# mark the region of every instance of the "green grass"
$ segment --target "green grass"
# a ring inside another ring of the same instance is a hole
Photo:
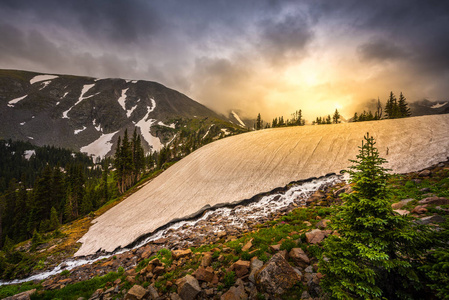
[[[0,286],[0,299],[2,299],[20,293],[36,288],[36,289],[41,287],[40,285],[36,285],[31,282],[27,282],[19,285],[8,285]]]
[[[97,289],[105,287],[106,283],[112,282],[121,276],[115,272],[111,272],[101,277],[95,277],[89,280],[68,285],[62,289],[58,290],[46,291],[43,294],[37,293],[30,298],[32,299],[77,299],[81,297],[88,299]]]

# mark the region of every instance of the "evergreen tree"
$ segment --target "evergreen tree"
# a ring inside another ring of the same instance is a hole
[[[340,115],[337,109],[336,109],[333,115],[333,123],[336,124],[340,123]]]
[[[60,227],[59,216],[55,208],[53,207],[52,206],[50,216],[50,220],[49,229],[51,230],[55,230],[59,228]]]
[[[256,120],[256,124],[255,129],[258,130],[262,129],[262,122],[260,113],[259,113]]]
[[[380,120],[382,117],[383,112],[382,107],[382,105],[378,96],[377,108],[376,115],[375,113],[376,119],[376,120]]]
[[[399,97],[398,106],[398,117],[402,118],[411,116],[410,108],[408,108],[408,103],[407,105],[406,99],[401,92]]]
[[[278,127],[278,119],[276,118],[274,118],[272,122],[272,128]]]
[[[325,276],[321,282],[325,290],[330,293],[332,298],[343,299],[361,298],[368,299],[379,299],[384,297],[390,299],[403,298],[419,288],[420,283],[413,265],[419,257],[426,241],[423,234],[418,231],[415,224],[406,217],[395,214],[391,207],[390,196],[386,187],[388,175],[386,169],[381,166],[387,161],[380,157],[376,148],[374,139],[367,134],[354,163],[349,172],[351,176],[350,182],[354,184],[352,193],[343,196],[344,204],[340,207],[338,212],[332,219],[332,227],[339,233],[325,239],[323,256],[320,260],[320,270]]]
[[[359,121],[357,112],[355,112],[352,120],[354,122],[358,122]]]
[[[398,117],[399,111],[399,110],[396,97],[393,93],[392,90],[386,104],[385,111],[386,114],[389,119],[393,119]]]
[[[326,123],[327,124],[331,124],[331,117],[329,114],[326,118],[325,124]]]

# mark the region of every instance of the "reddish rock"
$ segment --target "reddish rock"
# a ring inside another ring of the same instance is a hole
[[[415,199],[406,199],[402,200],[396,203],[394,203],[390,206],[395,210],[396,209],[400,209],[406,205],[410,202],[414,200]]]
[[[124,299],[127,300],[138,300],[142,299],[146,296],[147,292],[148,291],[141,286],[139,285],[134,285],[128,292],[125,297]]]
[[[164,273],[165,272],[165,268],[162,266],[157,266],[153,269],[152,273],[155,275],[159,275]]]
[[[8,297],[2,299],[6,300],[30,300],[30,296],[34,295],[36,293],[36,289],[32,289],[32,290],[27,291]]]
[[[276,252],[280,250],[281,245],[279,244],[275,244],[277,245],[270,245],[270,247],[269,247],[272,252]]]
[[[252,247],[252,243],[253,239],[251,239],[242,247],[242,251],[247,251]]]
[[[235,271],[237,277],[240,278],[244,276],[249,273],[250,263],[251,265],[250,261],[247,261],[239,260],[233,264],[233,268]]]
[[[204,252],[201,262],[201,266],[203,267],[207,267],[211,265],[212,261],[212,254],[210,252],[206,252],[205,254]]]
[[[192,253],[191,249],[188,249],[184,250],[174,250],[172,251],[172,255],[173,259],[178,259],[184,257],[189,257]]]
[[[307,243],[313,244],[317,244],[321,242],[326,236],[325,232],[319,229],[315,229],[311,231],[306,233],[306,239]]]
[[[330,222],[330,220],[326,219],[322,219],[324,220],[320,220],[316,225],[316,228],[323,229],[327,227],[327,226]]]
[[[248,297],[243,286],[244,285],[239,285],[236,287],[234,286],[229,289],[226,293],[221,296],[220,300],[244,300],[248,299]]]
[[[416,206],[411,212],[413,213],[422,214],[427,212],[427,209],[425,207],[426,205],[422,206]]]
[[[205,268],[201,267],[199,267],[193,274],[197,280],[202,281],[208,282],[212,282],[214,278],[214,274],[215,276],[213,269],[210,267]]]
[[[295,265],[300,266],[298,267],[306,268],[310,263],[310,261],[308,257],[304,251],[300,248],[293,248],[289,253],[289,257],[294,261]]]

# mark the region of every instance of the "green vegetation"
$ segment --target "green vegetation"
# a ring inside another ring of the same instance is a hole
[[[333,235],[325,240],[323,257],[320,262],[321,272],[326,275],[322,281],[322,286],[334,298],[342,299],[355,298],[393,298],[412,297],[421,286],[415,265],[418,264],[427,240],[424,234],[424,229],[419,227],[408,218],[394,213],[391,207],[390,194],[387,188],[388,171],[381,166],[386,160],[380,157],[376,148],[374,139],[367,134],[360,148],[360,152],[349,171],[354,192],[343,196],[344,203],[338,210],[331,220],[332,227],[339,232],[339,236]]]

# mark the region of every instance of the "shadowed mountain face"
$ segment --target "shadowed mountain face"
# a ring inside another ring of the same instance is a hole
[[[244,200],[279,187],[285,186],[292,181],[321,176],[333,172],[337,173],[351,165],[348,159],[355,159],[364,136],[368,131],[376,140],[380,155],[390,162],[385,166],[399,173],[417,171],[447,159],[449,155],[449,114],[344,124],[312,126],[302,126],[270,129],[251,132],[216,141],[201,148],[184,158],[122,202],[95,220],[93,224],[81,240],[83,244],[76,255],[88,255],[103,249],[109,252],[117,248],[127,246],[138,238],[153,231],[174,219],[184,217],[197,212],[205,206]]]
[[[98,156],[110,155],[118,138],[127,129],[131,134],[135,127],[143,135],[144,149],[156,151],[173,138],[185,123],[180,120],[208,120],[209,123],[218,124],[223,131],[215,130],[216,133],[238,132],[242,127],[229,122],[227,118],[219,115],[184,95],[155,82],[118,79],[98,79],[87,77],[43,74],[31,72],[10,70],[0,70],[0,113],[1,117],[0,138],[27,140],[37,145],[53,145],[78,150]]]

